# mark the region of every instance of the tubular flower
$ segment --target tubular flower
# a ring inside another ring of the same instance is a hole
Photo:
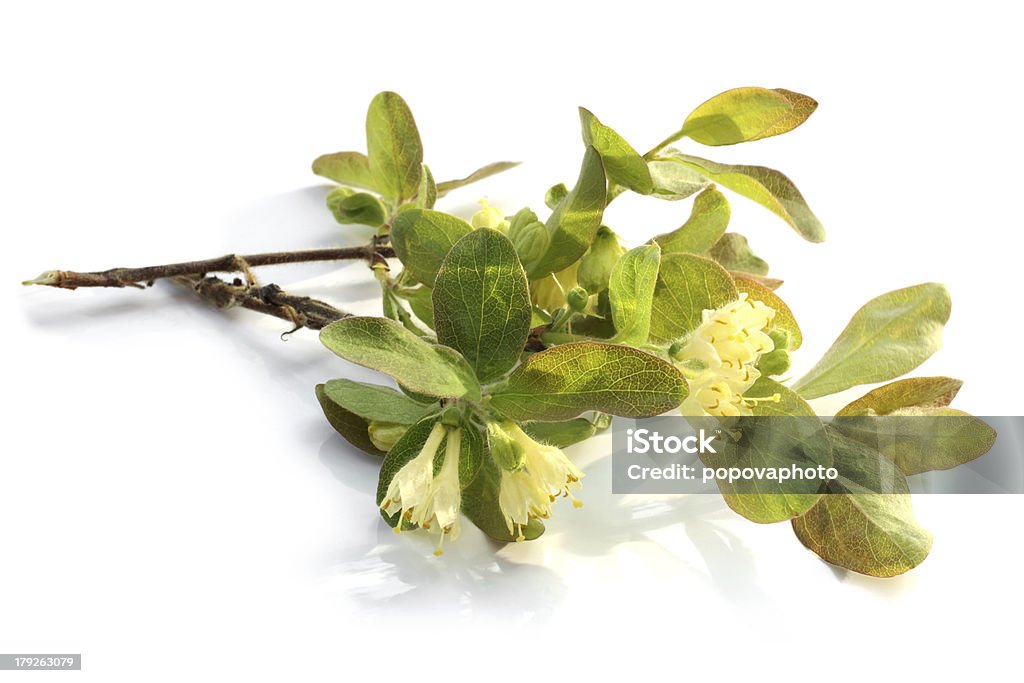
[[[499,506],[509,531],[519,541],[525,540],[523,529],[531,519],[550,517],[552,506],[559,496],[572,498],[574,508],[583,505],[570,492],[581,487],[580,480],[584,474],[564,454],[559,448],[536,442],[517,426],[510,423],[502,426],[522,456],[521,465],[515,471],[503,471],[499,491]]]
[[[482,208],[472,215],[470,222],[473,228],[489,228],[497,230],[504,233],[508,232],[510,224],[501,211],[495,207],[490,205],[486,200],[480,200],[479,203]]]
[[[689,379],[690,393],[681,406],[681,414],[692,416],[725,416],[750,415],[752,399],[744,399],[743,395],[762,374],[755,367],[761,355],[773,351],[774,343],[765,331],[772,323],[776,312],[762,302],[747,300],[747,293],[741,293],[739,299],[714,311],[704,310],[702,322],[678,353],[674,353],[674,361]]]
[[[577,274],[581,262],[577,261],[563,270],[530,283],[531,302],[535,305],[548,311],[553,311],[566,305],[566,294],[578,285]]]
[[[461,489],[459,477],[459,458],[461,443],[461,429],[447,430],[439,421],[431,431],[420,452],[397,472],[389,484],[384,499],[380,505],[381,510],[389,515],[401,513],[398,524],[393,529],[399,534],[404,523],[409,523],[439,536],[435,555],[442,555],[442,545],[446,536],[456,539],[460,532],[458,515],[461,502]],[[447,438],[442,464],[439,471],[434,475],[434,459],[446,434]]]

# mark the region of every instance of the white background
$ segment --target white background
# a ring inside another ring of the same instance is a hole
[[[923,496],[914,501],[919,519],[936,536],[932,554],[921,567],[898,579],[875,580],[832,569],[798,544],[787,525],[760,526],[741,520],[713,499],[611,497],[606,440],[571,450],[587,472],[582,510],[558,509],[543,540],[498,549],[470,527],[440,560],[414,534],[395,539],[373,509],[377,462],[347,447],[322,420],[312,386],[335,376],[375,379],[330,355],[305,330],[282,342],[285,325],[250,313],[210,311],[164,282],[151,290],[31,290],[16,283],[49,268],[91,269],[363,241],[367,231],[333,224],[308,163],[321,152],[363,148],[363,115],[374,92],[393,88],[411,103],[435,177],[444,180],[500,158],[526,161],[519,169],[451,195],[438,208],[465,212],[484,195],[511,213],[527,202],[539,210],[548,185],[574,179],[582,149],[575,106],[584,105],[643,150],[660,140],[706,97],[739,84],[782,87],[810,94],[822,104],[807,124],[792,134],[735,148],[691,149],[711,158],[777,166],[795,180],[830,233],[823,245],[804,243],[776,217],[738,197],[732,223],[770,263],[806,333],[793,375],[810,366],[863,301],[890,289],[932,279],[948,283],[955,303],[944,350],[917,372],[965,378],[958,405],[977,414],[1020,414],[1020,157],[1019,20],[999,3],[838,5],[627,3],[410,4],[10,3],[0,13],[0,223],[2,227],[3,425],[0,455],[0,652],[82,652],[84,671],[36,676],[98,680],[427,680],[478,675],[501,678],[659,673],[669,677],[849,677],[1006,672],[1019,658],[1022,499]],[[371,314],[376,290],[362,265],[264,269],[261,277]],[[634,241],[679,226],[690,207],[624,195],[608,212],[607,222]]]

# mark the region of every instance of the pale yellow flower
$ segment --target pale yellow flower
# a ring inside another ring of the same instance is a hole
[[[577,261],[563,270],[530,283],[531,303],[547,311],[554,311],[566,306],[566,294],[578,285],[577,278],[577,272],[581,263]]]
[[[743,395],[761,375],[756,366],[759,358],[774,349],[774,343],[765,330],[770,327],[776,312],[762,302],[749,300],[746,293],[741,293],[739,299],[716,310],[704,310],[701,324],[693,333],[673,359],[689,380],[690,393],[681,406],[682,414],[692,416],[722,416],[751,415],[750,400],[745,400]]]
[[[509,531],[519,541],[524,540],[523,529],[531,519],[550,517],[552,506],[558,497],[569,497],[576,508],[583,504],[572,495],[571,490],[579,489],[583,473],[565,455],[559,448],[543,444],[533,440],[515,424],[509,423],[501,426],[522,453],[522,465],[515,471],[503,471],[499,489],[499,506]]]
[[[498,230],[507,234],[510,223],[499,209],[491,205],[485,200],[480,200],[479,203],[482,208],[475,213],[471,218],[470,222],[473,228],[488,228]]]
[[[460,532],[459,513],[461,501],[461,489],[459,477],[459,458],[461,443],[461,429],[449,430],[439,421],[434,426],[419,453],[399,470],[390,482],[380,507],[388,516],[400,512],[401,516],[395,530],[398,534],[406,522],[438,535],[438,543],[434,555],[442,555],[442,545],[446,536],[455,541]],[[436,476],[433,471],[435,457],[446,434],[447,438],[442,464]]]

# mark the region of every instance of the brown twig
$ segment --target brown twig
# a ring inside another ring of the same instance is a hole
[[[292,332],[304,327],[315,330],[321,329],[327,325],[350,315],[325,302],[310,297],[290,295],[274,284],[260,286],[237,279],[232,283],[213,276],[203,277],[189,275],[175,277],[174,282],[192,290],[202,299],[221,309],[240,307],[286,320],[294,325]]]
[[[74,290],[79,287],[142,287],[162,278],[189,277],[201,278],[210,272],[242,272],[250,285],[256,283],[249,269],[253,267],[312,262],[365,259],[373,263],[396,255],[391,247],[378,245],[376,240],[370,244],[358,247],[344,247],[239,255],[233,254],[211,259],[137,268],[115,268],[103,271],[85,272],[54,270],[45,272],[35,279],[26,281],[24,285],[40,285]]]

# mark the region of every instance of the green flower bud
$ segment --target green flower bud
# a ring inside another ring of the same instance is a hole
[[[768,336],[772,339],[774,345],[774,349],[779,350],[784,349],[788,349],[792,340],[792,334],[787,330],[777,327],[775,327],[767,331]]]
[[[519,228],[514,234],[510,231],[510,238],[523,265],[528,269],[530,264],[535,263],[545,255],[550,245],[550,235],[545,225],[537,220]]]
[[[441,416],[441,422],[445,425],[451,427],[456,427],[461,424],[462,416],[462,411],[454,405],[449,405],[444,411]]]
[[[568,305],[573,311],[582,312],[587,306],[589,299],[589,295],[586,290],[578,286],[570,290],[566,297]]]
[[[368,426],[368,434],[371,441],[376,448],[383,451],[389,451],[407,430],[409,425],[397,423],[371,421]]]
[[[511,220],[508,233],[509,238],[514,242],[518,234],[527,226],[538,221],[537,215],[533,211],[528,208],[523,208],[515,214]]]
[[[545,195],[545,205],[549,208],[553,210],[569,193],[567,186],[563,183],[560,183],[549,188]]]
[[[517,471],[523,466],[524,448],[511,437],[501,424],[494,422],[487,422],[487,442],[489,450],[496,463],[505,471]]]
[[[589,292],[595,294],[600,292],[607,288],[611,273],[613,269],[625,251],[619,242],[618,236],[606,226],[601,226],[590,248],[581,259],[578,274],[578,283]]]
[[[784,373],[791,367],[791,361],[789,353],[786,349],[780,348],[761,356],[757,363],[756,367],[763,375],[770,376],[776,376]]]
[[[326,201],[327,206],[339,223],[346,224],[361,224],[377,228],[385,222],[387,215],[387,209],[381,200],[371,194],[363,192],[357,192],[347,187],[340,187],[331,191],[328,195]]]

